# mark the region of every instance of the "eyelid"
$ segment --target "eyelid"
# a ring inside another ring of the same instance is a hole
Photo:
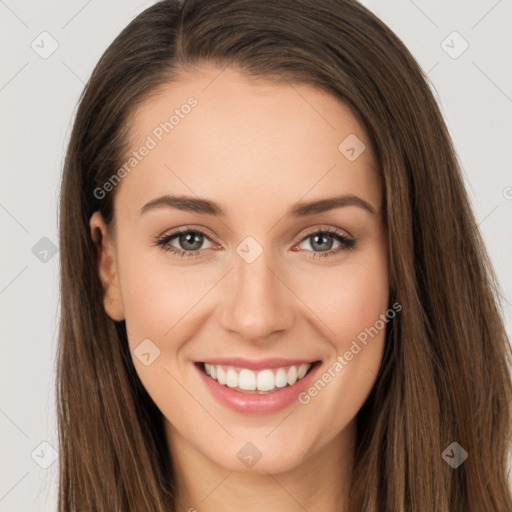
[[[302,241],[307,237],[320,232],[324,233],[337,234],[348,238],[355,239],[347,230],[343,230],[339,228],[336,228],[328,226],[324,226],[320,225],[313,228],[309,228],[304,232],[303,232],[301,237],[298,241]]]
[[[200,233],[214,243],[218,245],[223,245],[217,241],[215,236],[206,228],[192,225],[187,225],[172,229],[165,232],[161,235],[155,237],[155,241],[164,239],[174,237],[183,233],[194,232]],[[192,250],[188,252],[193,252]]]

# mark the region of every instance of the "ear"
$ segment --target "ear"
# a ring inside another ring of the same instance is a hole
[[[98,269],[104,292],[104,299],[103,297],[104,308],[109,317],[116,321],[121,321],[125,319],[120,289],[115,256],[115,247],[110,235],[109,235],[107,226],[100,212],[96,211],[90,218],[90,226],[91,236],[96,246],[97,250]]]

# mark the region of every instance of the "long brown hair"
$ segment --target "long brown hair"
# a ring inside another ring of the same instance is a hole
[[[58,418],[60,449],[59,511],[174,511],[175,477],[164,434],[162,415],[139,381],[129,353],[125,323],[110,320],[103,307],[103,290],[97,267],[97,252],[89,231],[89,218],[99,209],[110,226],[114,225],[113,192],[100,199],[93,192],[115,173],[127,148],[130,114],[161,85],[178,78],[182,71],[206,63],[236,68],[247,75],[291,83],[313,84],[345,102],[367,131],[383,183],[385,224],[387,230],[391,304],[398,301],[404,308],[388,330],[383,362],[374,388],[357,416],[358,435],[351,491],[351,510],[365,512],[512,511],[512,500],[507,474],[511,437],[511,351],[502,320],[498,285],[471,210],[453,145],[424,73],[399,38],[367,9],[352,0],[164,0],[143,11],[120,34],[102,56],[82,93],[65,160],[60,201],[61,307],[57,378]],[[455,470],[443,460],[442,452],[455,441],[469,454],[467,460]]]

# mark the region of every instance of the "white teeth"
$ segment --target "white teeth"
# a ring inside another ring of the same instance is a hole
[[[274,375],[272,371],[268,369],[269,370],[264,370],[259,372],[257,378],[257,386],[258,390],[263,391],[269,391],[275,388],[275,380]]]
[[[229,387],[234,388],[238,387],[238,375],[233,368],[229,368],[226,374],[226,385]]]
[[[297,380],[297,367],[295,366],[291,366],[288,371],[287,376],[287,381],[289,385],[294,385]]]
[[[220,384],[225,385],[226,383],[226,374],[222,367],[218,365],[217,370],[217,380]]]
[[[298,379],[300,379],[304,377],[307,372],[309,368],[310,367],[306,364],[303,364],[298,367],[298,371],[297,375]]]
[[[256,390],[256,376],[253,370],[246,369],[242,369],[239,374],[238,379],[238,387],[243,390],[251,391]]]
[[[304,377],[311,367],[311,364],[303,364],[296,366],[283,367],[276,369],[266,369],[256,372],[252,370],[243,368],[237,372],[234,367],[228,367],[219,365],[204,363],[205,373],[218,382],[231,388],[237,388],[241,391],[269,392],[279,388],[294,385],[297,381]]]
[[[287,381],[287,377],[286,372],[283,368],[279,368],[276,373],[275,378],[275,383],[276,387],[280,388],[284,387],[288,384]]]

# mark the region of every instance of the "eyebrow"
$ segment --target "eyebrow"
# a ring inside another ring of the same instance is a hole
[[[143,206],[140,211],[140,215],[153,210],[161,208],[174,208],[180,210],[222,217],[226,217],[226,212],[220,204],[214,201],[188,196],[179,196],[165,195],[152,200]],[[356,206],[361,208],[372,214],[376,213],[375,208],[369,203],[360,197],[350,194],[338,196],[308,202],[298,202],[287,212],[286,216],[299,217],[304,217],[309,215],[321,213],[338,208],[352,206]]]

